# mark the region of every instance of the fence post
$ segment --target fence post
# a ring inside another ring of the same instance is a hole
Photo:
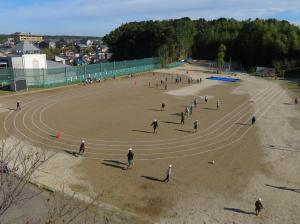
[[[86,69],[87,65],[85,63],[84,68],[84,76],[86,80]]]
[[[113,63],[113,75],[115,75],[115,60]]]
[[[45,68],[43,68],[43,88],[45,88]]]
[[[67,67],[65,65],[65,78],[66,84],[68,84],[67,73]]]
[[[101,61],[99,64],[99,75],[100,77],[102,66],[101,65]]]

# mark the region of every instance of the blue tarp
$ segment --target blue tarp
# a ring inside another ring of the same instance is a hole
[[[239,79],[238,79],[226,77],[211,76],[211,77],[206,78],[210,80],[215,80],[227,82],[238,82],[241,80]]]

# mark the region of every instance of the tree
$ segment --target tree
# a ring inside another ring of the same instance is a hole
[[[6,215],[13,209],[20,205],[25,205],[32,199],[40,194],[42,190],[31,192],[25,191],[34,176],[42,169],[43,164],[44,164],[56,154],[47,152],[38,148],[28,148],[22,143],[24,139],[18,139],[6,138],[0,142],[0,224]],[[97,207],[93,210],[92,208],[96,203],[99,198],[99,195],[91,196],[89,201],[85,203],[78,200],[75,193],[70,196],[65,193],[63,188],[62,193],[50,194],[46,202],[47,216],[38,219],[38,223],[52,224],[71,223],[99,223],[104,217],[97,214]],[[109,223],[109,219],[105,217],[105,222]],[[31,223],[30,221],[22,220],[26,223]],[[36,218],[36,214],[31,218]]]
[[[219,47],[218,53],[217,56],[217,61],[218,69],[221,70],[224,68],[225,62],[225,58],[226,46],[223,44],[222,43]]]
[[[238,62],[246,69],[253,67],[260,66],[267,67],[272,66],[273,61],[287,60],[291,61],[300,59],[300,28],[286,21],[280,21],[273,19],[264,20],[260,19],[242,21],[222,18],[214,20],[208,21],[204,19],[194,20],[187,18],[180,19],[157,21],[147,21],[127,23],[122,25],[104,37],[104,41],[108,44],[113,56],[113,60],[124,60],[137,59],[149,57],[159,57],[162,65],[191,56],[197,59],[212,60],[216,60],[216,56],[219,52],[219,48],[221,44],[226,45],[226,52],[218,54],[220,58],[226,60],[226,55],[230,55],[233,61]]]
[[[33,175],[40,167],[44,163],[52,156],[46,156],[46,152],[34,148],[28,149],[22,144],[22,140],[8,139],[10,140],[3,140],[0,144],[0,187],[1,185],[0,194],[0,218],[6,214],[10,209],[22,202],[27,200],[36,195],[28,195],[24,194],[24,190],[25,186],[29,183]]]

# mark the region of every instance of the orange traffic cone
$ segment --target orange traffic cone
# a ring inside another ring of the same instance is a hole
[[[61,136],[61,134],[59,130],[56,135],[56,138],[59,140]]]

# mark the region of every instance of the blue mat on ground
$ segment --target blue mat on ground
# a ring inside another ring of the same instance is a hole
[[[238,79],[226,77],[211,76],[211,77],[206,78],[210,80],[215,80],[227,82],[238,82],[241,80],[239,79]]]

